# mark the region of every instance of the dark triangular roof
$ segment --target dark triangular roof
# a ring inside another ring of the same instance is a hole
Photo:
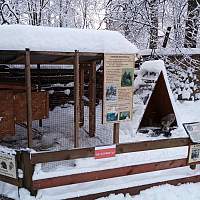
[[[163,117],[167,115],[173,113],[176,117],[169,94],[167,85],[166,84],[164,77],[163,72],[161,71],[151,96],[149,100],[146,108],[141,121],[139,127],[156,126],[160,125],[161,119]],[[177,121],[176,119],[173,125],[177,126]]]

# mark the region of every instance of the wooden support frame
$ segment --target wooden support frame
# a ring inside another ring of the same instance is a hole
[[[104,192],[93,194],[86,195],[78,197],[69,198],[66,200],[92,200],[107,196],[108,196],[111,194],[121,194],[121,193],[125,194],[129,193],[131,195],[135,195],[139,194],[142,190],[145,190],[149,188],[166,184],[175,185],[175,186],[178,185],[188,183],[196,183],[200,181],[200,176],[198,175],[194,176],[193,176],[177,179],[164,181],[153,183],[137,186],[131,187],[115,190],[111,190]]]
[[[119,144],[119,131],[120,123],[114,123],[113,130],[113,143],[115,144]]]
[[[142,151],[155,150],[160,149],[177,147],[188,146],[190,141],[189,138],[173,138],[171,139],[166,139],[151,141],[140,142],[132,143],[118,144],[116,147],[116,153],[118,154],[134,152]],[[70,160],[84,158],[94,157],[95,155],[95,150],[94,146],[89,148],[75,149],[58,151],[52,152],[48,152],[32,153],[31,156],[31,163],[34,164],[50,162],[65,160]]]
[[[31,69],[30,58],[30,50],[28,49],[26,49],[26,56],[25,73],[26,90],[26,96],[27,112],[27,127],[28,143],[28,147],[31,148],[32,146],[32,105],[31,88],[31,72],[30,67]]]
[[[99,171],[94,171],[85,173],[75,174],[44,179],[33,181],[33,189],[35,190],[48,188],[66,185],[82,183],[99,180],[113,178],[144,173],[151,172],[168,169],[177,168],[187,166],[187,160],[188,159],[184,158],[183,159],[164,161],[152,163],[142,164],[123,167],[108,169],[103,170]]]
[[[38,74],[38,81],[39,79],[38,87],[38,91],[41,91],[41,82],[40,69],[41,69],[40,64],[37,64],[37,69],[39,73]],[[40,119],[39,122],[39,127],[42,127],[42,119]]]
[[[79,90],[80,94],[80,104],[79,102],[80,106],[80,126],[81,128],[84,124],[84,103],[83,99],[84,93],[84,67],[85,66],[81,65],[79,73],[79,77],[80,87],[79,86],[80,92]]]
[[[22,184],[24,188],[28,189],[30,191],[31,195],[36,196],[37,192],[37,190],[33,190],[33,182],[32,178],[34,171],[34,166],[35,165],[31,164],[31,155],[29,151],[22,151],[21,154],[22,167],[23,173],[23,180]]]
[[[91,63],[91,67],[89,71],[89,135],[90,137],[94,137],[95,136],[96,128],[96,61],[94,61]]]
[[[79,143],[80,134],[79,130],[80,116],[80,107],[79,102],[80,104],[79,87],[79,51],[76,50],[75,52],[74,61],[74,148],[78,148],[80,144]]]

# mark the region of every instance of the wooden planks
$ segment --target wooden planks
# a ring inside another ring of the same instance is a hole
[[[40,92],[32,92],[32,120],[36,120],[43,119],[48,117],[49,107],[49,98],[48,93],[43,91],[38,91]],[[25,122],[27,121],[27,117],[26,115],[27,111],[26,104],[27,106],[26,95],[25,93],[17,93],[15,94],[14,107],[14,111],[16,118],[16,122]]]
[[[113,143],[115,144],[119,144],[119,133],[120,123],[114,123],[113,130]]]
[[[144,173],[161,170],[174,168],[187,166],[187,160],[186,158],[184,159],[174,160],[159,162],[145,164],[129,166],[125,167],[115,168],[105,170],[89,172],[87,173],[76,174],[59,177],[57,177],[46,179],[33,181],[33,188],[34,190],[47,188],[66,185],[81,183],[99,180],[118,177],[126,176],[136,174]]]
[[[22,179],[15,179],[7,176],[1,175],[0,176],[0,181],[2,181],[16,186],[21,187],[22,187]]]
[[[79,63],[79,52],[77,51],[75,51],[74,60],[74,148],[78,148],[80,144],[78,143],[80,142],[79,139],[80,138],[79,133],[80,135],[79,131],[80,125],[79,126],[80,120],[80,104],[79,106],[80,101],[79,86],[79,72],[80,68]]]
[[[79,90],[80,96],[79,96],[80,112],[80,126],[81,128],[84,124],[84,103],[83,99],[84,93],[84,68],[83,64],[80,68],[79,75]]]
[[[152,150],[160,149],[177,147],[184,146],[188,146],[189,142],[189,138],[179,138],[175,139],[165,139],[152,141],[138,142],[136,143],[118,144],[116,148],[116,153],[118,154],[123,153],[134,152]],[[65,150],[54,152],[50,152],[32,153],[31,156],[31,163],[33,164],[49,162],[64,160],[93,157],[95,152],[94,147],[90,148],[85,148],[79,149]]]
[[[2,138],[6,135],[14,135],[15,133],[15,125],[14,116],[13,103],[14,105],[13,96],[13,92],[8,90],[1,90],[0,93],[0,138]]]
[[[125,194],[129,193],[131,195],[135,195],[140,193],[140,191],[156,186],[162,185],[165,184],[176,185],[188,183],[195,183],[200,182],[200,176],[198,175],[196,176],[194,176],[177,179],[165,181],[154,183],[138,186],[127,188],[125,188],[117,190],[113,190],[100,193],[87,195],[79,197],[69,198],[66,199],[69,200],[93,200],[101,197],[105,197],[109,195],[110,194],[118,194],[122,193]]]
[[[30,67],[31,69],[30,58],[31,60],[30,54],[30,50],[28,49],[26,49],[26,57],[25,74],[26,91],[26,102],[27,113],[26,111],[27,117],[27,129],[28,143],[28,147],[31,148],[32,146],[32,104],[31,83],[31,74]]]
[[[96,62],[92,62],[91,67],[91,69],[89,71],[89,135],[90,137],[94,137],[95,136],[96,128]]]

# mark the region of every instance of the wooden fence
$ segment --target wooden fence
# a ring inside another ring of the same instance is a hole
[[[43,163],[60,161],[65,160],[70,160],[82,158],[95,157],[95,147],[89,148],[66,150],[59,151],[53,152],[47,152],[31,153],[28,151],[22,151],[17,153],[18,166],[23,170],[23,178],[13,179],[8,179],[0,175],[0,180],[28,189],[32,195],[37,195],[37,190],[42,189],[60,186],[82,183],[99,180],[125,176],[168,169],[183,167],[188,166],[188,158],[178,159],[158,162],[136,165],[127,166],[115,168],[89,172],[85,173],[81,173],[56,177],[36,180],[31,179],[34,172],[34,166],[39,163]],[[189,146],[192,142],[187,138],[179,138],[177,139],[167,139],[151,141],[140,142],[134,143],[118,144],[116,147],[116,153],[119,154],[134,152],[153,150],[178,147]],[[200,176],[189,177],[180,179],[167,181],[151,184],[128,188],[91,195],[88,195],[83,197],[75,198],[73,199],[92,199],[113,193],[128,192],[132,194],[137,194],[139,191],[153,186],[167,183],[175,185],[180,183],[193,182],[200,182]]]

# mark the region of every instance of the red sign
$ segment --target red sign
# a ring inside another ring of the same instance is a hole
[[[99,147],[95,147],[95,159],[99,159],[106,158],[114,157],[116,154],[116,145],[113,145],[109,146],[105,146]]]

